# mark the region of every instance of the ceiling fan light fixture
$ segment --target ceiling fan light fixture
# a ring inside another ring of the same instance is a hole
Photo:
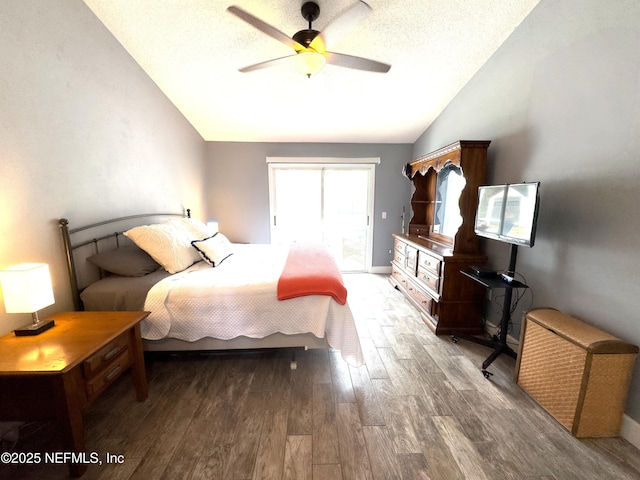
[[[296,62],[299,70],[309,78],[321,71],[326,62],[325,56],[313,50],[305,50],[299,52],[296,56]]]
[[[344,10],[329,22],[322,32],[312,29],[312,22],[316,20],[320,13],[320,6],[315,1],[307,1],[302,5],[301,12],[303,17],[308,23],[308,28],[298,31],[291,37],[267,23],[237,6],[230,6],[227,10],[242,20],[269,36],[294,50],[296,54],[278,58],[262,62],[239,69],[240,72],[248,72],[285,63],[296,63],[300,71],[309,78],[317,73],[328,63],[332,65],[364,71],[386,73],[392,66],[377,61],[356,56],[327,51],[326,46],[339,41],[358,22],[371,11],[371,7],[363,0],[356,0],[353,4]]]

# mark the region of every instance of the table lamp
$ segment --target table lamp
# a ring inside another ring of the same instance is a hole
[[[55,326],[52,319],[39,320],[38,311],[54,303],[54,298],[48,264],[24,263],[10,267],[0,271],[0,281],[7,313],[32,313],[33,323],[19,328],[14,331],[16,336],[30,336],[37,335]]]
[[[206,223],[206,224],[209,229],[214,233],[218,233],[219,231],[219,224],[218,220],[214,219],[210,220]]]

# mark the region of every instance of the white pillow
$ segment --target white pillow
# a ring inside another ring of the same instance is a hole
[[[198,261],[200,261],[200,257],[191,246],[191,239],[184,230],[169,223],[164,223],[135,227],[123,233],[124,235],[131,239],[136,245],[145,251],[168,272],[173,274],[182,271]]]
[[[216,234],[208,238],[201,240],[195,240],[191,242],[193,246],[199,253],[202,259],[214,267],[218,266],[221,262],[232,254],[231,242],[221,233],[216,233]]]
[[[189,237],[189,240],[202,240],[213,236],[216,232],[211,229],[205,224],[199,220],[192,218],[182,217],[180,218],[175,218],[169,219],[164,222],[182,229],[186,232]]]

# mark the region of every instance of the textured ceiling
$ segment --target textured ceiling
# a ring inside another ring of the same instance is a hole
[[[368,58],[393,65],[388,73],[371,73],[329,65],[309,79],[287,65],[240,74],[238,68],[294,53],[290,49],[227,12],[226,7],[235,4],[290,36],[308,26],[300,12],[303,0],[83,0],[204,138],[210,141],[389,143],[413,143],[537,4],[540,0],[519,0],[515,2],[500,0],[370,0],[372,12],[337,44],[327,46],[333,51]],[[312,28],[321,31],[326,24],[356,0],[318,0],[322,12]]]

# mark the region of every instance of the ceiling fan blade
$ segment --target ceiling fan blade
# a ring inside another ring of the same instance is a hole
[[[311,42],[310,47],[321,53],[325,52],[327,44],[332,46],[336,44],[363,19],[372,11],[371,7],[363,1],[359,1],[341,12],[329,22],[329,23],[317,37]]]
[[[267,68],[274,66],[290,61],[289,59],[293,59],[297,54],[287,56],[274,59],[255,64],[239,69],[240,72],[245,73],[260,69]]]
[[[243,20],[262,32],[288,46],[297,50],[305,48],[303,46],[284,33],[242,9],[236,6],[231,6],[226,9],[231,13]]]
[[[391,66],[380,62],[360,57],[337,53],[331,52],[325,52],[326,62],[332,65],[355,69],[381,73],[385,73],[390,70]]]

